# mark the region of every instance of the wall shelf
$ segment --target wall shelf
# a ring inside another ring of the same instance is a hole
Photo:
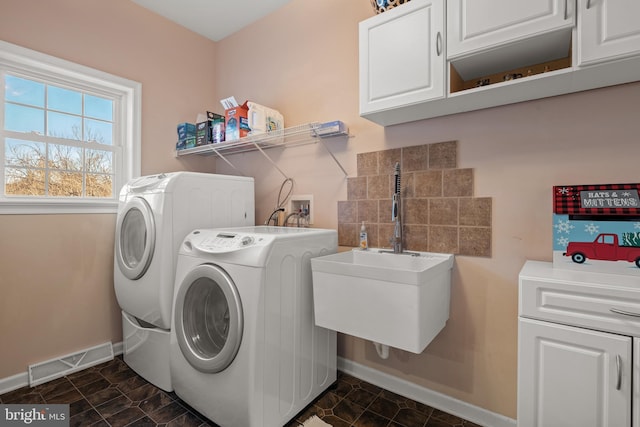
[[[290,147],[311,144],[320,142],[343,172],[346,177],[348,174],[323,141],[327,139],[339,137],[350,137],[348,130],[342,122],[336,122],[343,125],[343,129],[332,132],[328,127],[335,122],[314,122],[306,124],[249,136],[236,140],[204,145],[186,149],[176,150],[176,157],[191,155],[215,155],[237,170],[238,170],[226,157],[230,155],[254,151],[260,151],[282,175],[286,176],[264,150],[277,147]]]

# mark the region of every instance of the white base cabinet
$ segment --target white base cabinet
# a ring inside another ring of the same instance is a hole
[[[631,426],[631,396],[632,338],[563,325],[522,318],[519,323],[519,352],[518,427],[548,427]]]
[[[639,427],[640,381],[640,283],[636,277],[604,274],[587,274],[583,272],[554,269],[551,263],[528,261],[520,272],[519,289],[518,387],[518,427]]]

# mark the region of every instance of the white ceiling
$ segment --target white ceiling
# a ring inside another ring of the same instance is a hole
[[[292,0],[150,0],[132,0],[133,2],[212,40],[218,41],[265,16]]]

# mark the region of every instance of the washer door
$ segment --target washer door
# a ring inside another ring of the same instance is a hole
[[[149,267],[154,253],[156,230],[152,211],[148,203],[142,197],[133,197],[126,205],[121,215],[119,215],[116,227],[116,259],[121,272],[129,279],[136,280],[143,276]]]
[[[182,354],[193,367],[199,371],[207,373],[220,372],[229,366],[235,358],[241,343],[243,330],[243,312],[240,297],[236,287],[229,275],[220,267],[209,264],[203,264],[190,271],[182,282],[175,299],[175,331]]]

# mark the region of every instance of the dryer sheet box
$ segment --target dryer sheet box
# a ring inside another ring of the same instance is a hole
[[[626,184],[562,185],[553,187],[553,268],[591,272],[640,276],[640,183]]]

